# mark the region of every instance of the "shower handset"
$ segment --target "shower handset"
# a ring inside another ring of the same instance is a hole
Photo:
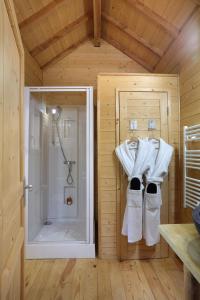
[[[75,182],[74,181],[72,174],[73,164],[77,163],[74,161],[67,160],[67,158],[64,151],[63,147],[62,140],[59,129],[58,123],[60,119],[62,111],[62,108],[60,106],[56,106],[58,107],[54,108],[51,110],[52,114],[52,119],[55,123],[58,136],[58,138],[61,150],[64,160],[64,165],[67,165],[68,169],[68,174],[66,180],[69,185],[71,185]]]

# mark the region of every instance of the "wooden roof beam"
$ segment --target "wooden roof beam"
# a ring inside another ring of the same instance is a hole
[[[21,22],[19,24],[19,28],[21,29],[29,25],[43,17],[56,7],[58,5],[65,1],[66,0],[53,0],[48,4],[38,11]]]
[[[71,23],[66,26],[51,37],[42,43],[31,50],[30,53],[32,56],[36,56],[56,42],[61,39],[69,33],[76,29],[76,28],[89,20],[89,14],[87,14],[78,18],[78,19]]]
[[[136,54],[131,51],[128,50],[124,47],[117,41],[109,37],[105,34],[103,34],[103,38],[106,42],[110,44],[117,49],[129,57],[150,72],[153,72],[153,67],[151,66],[142,59],[137,56]]]
[[[93,15],[94,31],[94,45],[95,47],[99,47],[101,43],[100,38],[101,40],[101,0],[93,0]]]
[[[150,43],[140,36],[133,31],[125,25],[119,22],[112,17],[107,15],[107,14],[103,12],[102,14],[102,18],[106,21],[110,23],[114,26],[118,28],[121,32],[126,34],[127,35],[132,39],[133,39],[138,42],[144,47],[148,50],[152,52],[152,53],[160,58],[164,53],[164,52],[150,44]]]
[[[79,46],[84,42],[87,40],[88,40],[88,36],[87,36],[83,38],[79,41],[71,45],[67,48],[65,49],[57,55],[54,57],[49,61],[41,66],[41,67],[43,70],[54,64],[63,58],[71,53]]]
[[[162,17],[150,8],[148,6],[144,5],[144,3],[139,0],[126,0],[124,1],[133,7],[133,8],[138,10],[139,11],[145,16],[158,25],[167,32],[173,37],[177,37],[179,33],[179,29],[175,26]]]

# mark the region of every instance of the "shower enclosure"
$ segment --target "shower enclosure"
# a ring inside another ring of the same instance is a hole
[[[95,257],[94,237],[93,202],[93,91],[92,87],[27,87],[25,90],[25,226],[26,230],[25,235],[25,254],[26,258],[90,258]]]

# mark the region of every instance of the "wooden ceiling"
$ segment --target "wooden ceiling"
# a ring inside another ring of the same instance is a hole
[[[182,29],[199,7],[199,0],[14,0],[18,21],[24,44],[29,52],[39,64],[41,68],[46,68],[74,50],[84,41],[93,35],[94,46],[100,46],[102,38],[143,66],[149,71],[153,71],[160,60],[180,33]]]

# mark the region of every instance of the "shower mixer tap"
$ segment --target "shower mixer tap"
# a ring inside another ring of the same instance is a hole
[[[69,165],[77,163],[75,162],[77,161],[73,161],[68,160],[63,162],[65,163],[63,164]]]

